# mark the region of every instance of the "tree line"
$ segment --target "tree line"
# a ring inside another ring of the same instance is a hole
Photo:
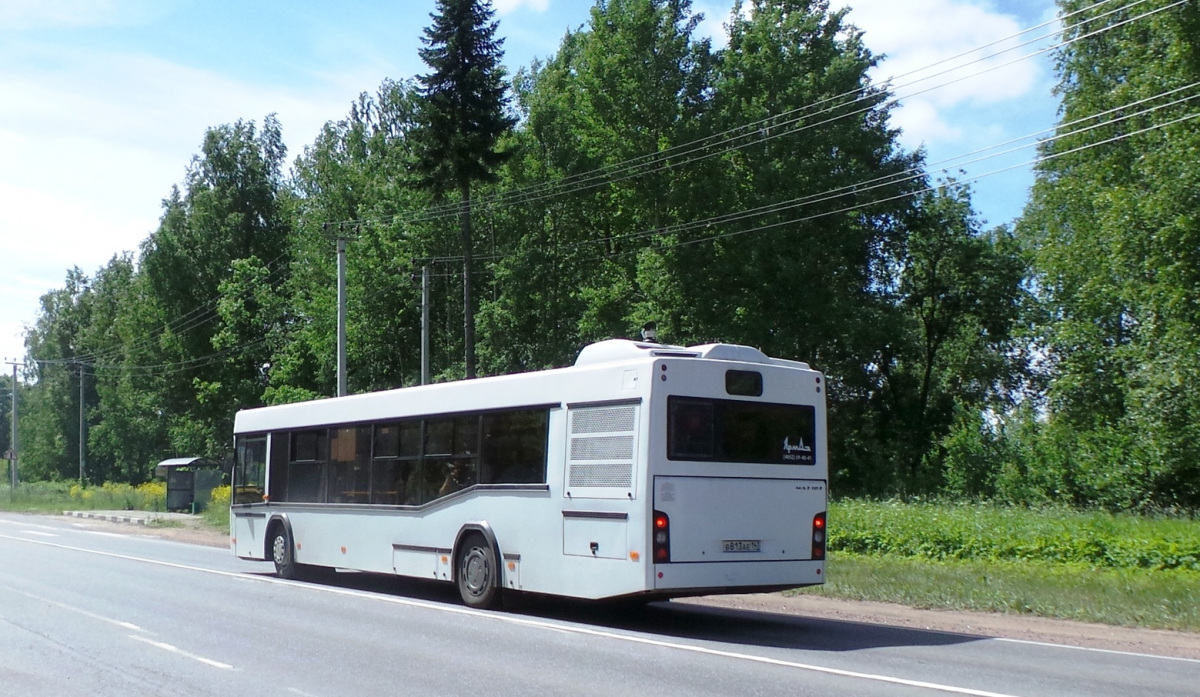
[[[889,120],[895,95],[867,75],[877,62],[858,30],[824,0],[751,0],[733,7],[724,49],[698,36],[690,0],[596,0],[587,24],[565,35],[555,55],[505,75],[498,23],[483,0],[440,0],[421,53],[432,72],[364,93],[290,162],[274,115],[210,128],[181,182],[164,198],[161,222],[135,253],[123,252],[90,276],[73,268],[62,287],[46,294],[28,336],[20,453],[25,478],[76,478],[81,393],[86,417],[87,479],[138,484],[164,456],[228,456],[233,415],[239,408],[330,396],[335,390],[336,239],[347,247],[349,389],[358,392],[417,384],[420,373],[421,269],[432,271],[432,362],[436,381],[566,366],[588,342],[628,335],[651,319],[671,344],[731,341],[809,363],[827,374],[832,489],[843,496],[934,496],[1145,511],[1200,508],[1200,397],[1190,388],[1200,374],[1200,134],[1197,130],[1200,20],[1195,6],[1150,0],[1155,13],[1122,24],[1139,10],[1060,0],[1066,41],[1056,57],[1062,108],[1057,134],[1043,141],[1037,179],[1024,214],[1014,227],[986,227],[973,208],[969,184],[927,171],[923,152],[903,149]]]

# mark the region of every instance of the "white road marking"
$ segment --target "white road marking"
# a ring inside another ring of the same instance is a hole
[[[46,598],[8,587],[4,587],[5,590],[25,596],[36,601],[41,602],[72,612],[76,613],[129,630],[147,633],[143,628],[131,623],[104,616],[79,608]]]
[[[232,665],[210,659],[185,651],[169,644],[157,641],[138,635],[129,635],[130,638],[199,662],[217,668],[227,670],[233,670]]]
[[[46,530],[55,530],[60,529],[53,526],[39,524],[24,520],[16,520],[0,519],[0,522],[8,525],[19,526],[26,528],[34,528]]]
[[[27,534],[48,537],[58,537],[58,534],[32,530],[21,530],[22,534]]]
[[[1200,659],[1195,659],[1134,652],[1070,645],[997,637],[992,639],[996,641],[1052,648],[1066,649],[1144,658],[1148,658],[1195,663],[1200,663]]]

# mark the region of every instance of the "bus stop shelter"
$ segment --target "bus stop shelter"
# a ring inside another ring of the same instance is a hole
[[[170,458],[159,462],[155,469],[155,474],[166,478],[167,487],[166,496],[166,507],[168,511],[188,511],[195,513],[203,508],[210,496],[212,489],[220,485],[222,478],[221,464],[217,461],[201,457]]]

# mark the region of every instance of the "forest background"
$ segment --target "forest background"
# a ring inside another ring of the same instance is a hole
[[[876,61],[845,17],[818,0],[755,0],[730,15],[727,47],[717,50],[697,36],[688,0],[598,0],[585,27],[567,34],[555,55],[508,75],[502,163],[471,193],[471,303],[479,375],[565,366],[590,341],[630,335],[651,319],[671,344],[732,341],[812,364],[828,376],[832,489],[838,496],[946,498],[1145,512],[1200,510],[1200,395],[1190,388],[1200,377],[1200,67],[1200,8],[1195,1],[1061,2],[1062,42],[1057,55],[1061,108],[1058,128],[1041,140],[1037,182],[1016,226],[983,229],[972,207],[970,186],[929,172],[922,152],[902,149],[887,117],[896,104],[889,84],[873,84],[867,73]],[[405,79],[366,93],[290,162],[275,117],[211,127],[181,184],[164,198],[161,223],[135,254],[120,254],[92,275],[73,269],[62,287],[43,296],[19,383],[21,476],[34,481],[79,478],[80,408],[86,421],[86,481],[141,484],[159,460],[180,454],[229,458],[233,413],[245,407],[330,396],[335,390],[336,238],[347,239],[349,391],[356,393],[419,382],[421,268],[432,269],[432,359],[436,381],[465,377],[462,191],[421,186],[430,99],[418,81]]]

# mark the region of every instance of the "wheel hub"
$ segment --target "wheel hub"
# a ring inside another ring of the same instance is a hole
[[[467,590],[473,595],[479,596],[485,593],[490,584],[490,569],[482,550],[474,547],[466,556],[464,567],[464,577]]]
[[[276,564],[281,566],[286,564],[287,558],[286,540],[283,535],[279,535],[274,538],[273,545],[273,559]]]

